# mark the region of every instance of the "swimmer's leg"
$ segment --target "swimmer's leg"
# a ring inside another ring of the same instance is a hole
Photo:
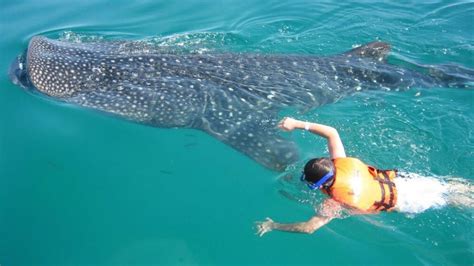
[[[461,207],[474,208],[474,185],[468,180],[461,178],[454,177],[446,178],[446,183],[448,187],[448,192],[447,199],[449,204],[457,207]]]

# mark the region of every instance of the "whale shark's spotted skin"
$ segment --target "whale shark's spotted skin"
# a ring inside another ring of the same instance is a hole
[[[111,113],[130,120],[158,127],[187,127],[201,129],[249,156],[269,168],[279,170],[296,161],[298,156],[295,144],[279,136],[275,127],[279,110],[286,107],[294,107],[308,109],[332,102],[346,95],[362,89],[405,89],[412,87],[458,86],[474,79],[473,70],[452,66],[436,69],[429,75],[384,63],[390,48],[386,43],[375,42],[336,56],[321,57],[309,56],[242,54],[236,53],[206,54],[159,52],[148,52],[130,42],[124,41],[108,41],[89,43],[72,43],[53,40],[42,37],[33,37],[27,51],[10,73],[13,80],[25,87],[32,87],[44,94],[66,102]],[[462,70],[463,75],[456,75],[456,70]]]

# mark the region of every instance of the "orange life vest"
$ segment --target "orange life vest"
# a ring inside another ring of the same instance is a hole
[[[395,206],[397,199],[397,193],[395,185],[393,181],[396,175],[396,170],[380,170],[365,164],[357,158],[337,158],[333,160],[335,168],[335,175],[333,183],[329,188],[323,189],[328,194],[335,200],[341,203],[365,212],[391,211]]]

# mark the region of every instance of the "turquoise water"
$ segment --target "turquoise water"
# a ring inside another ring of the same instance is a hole
[[[32,96],[9,82],[6,73],[11,60],[25,49],[30,38],[39,34],[71,41],[87,39],[146,39],[158,44],[193,51],[237,51],[325,55],[343,52],[357,45],[379,39],[393,44],[390,62],[416,61],[426,63],[455,62],[474,69],[474,2],[435,1],[390,3],[371,1],[230,1],[64,1],[3,1],[0,10],[0,67],[4,74],[0,76],[0,265],[39,264],[207,264],[280,264],[284,265],[307,264],[411,264],[473,265],[474,261],[473,209],[442,208],[411,216],[395,213],[366,217],[353,217],[335,221],[311,236],[272,232],[262,238],[255,236],[254,222],[268,216],[283,222],[302,221],[314,214],[312,203],[319,198],[305,190],[300,184],[281,181],[280,174],[266,169],[234,150],[202,132],[188,129],[159,129],[138,125]],[[471,180],[474,175],[474,104],[472,91],[456,89],[414,89],[404,92],[363,92],[301,115],[290,109],[281,114],[327,123],[339,129],[348,153],[383,168],[394,167],[439,178],[456,175]],[[287,135],[299,144],[304,159],[325,153],[325,142],[306,133],[296,132]],[[296,201],[284,196],[287,191],[301,199]]]

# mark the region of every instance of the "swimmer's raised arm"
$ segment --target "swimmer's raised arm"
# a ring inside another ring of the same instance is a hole
[[[328,141],[328,147],[331,158],[341,158],[346,156],[343,144],[336,129],[332,127],[316,123],[300,121],[292,118],[287,117],[280,121],[278,126],[282,129],[287,131],[291,131],[295,129],[305,129],[311,132],[327,139]]]

